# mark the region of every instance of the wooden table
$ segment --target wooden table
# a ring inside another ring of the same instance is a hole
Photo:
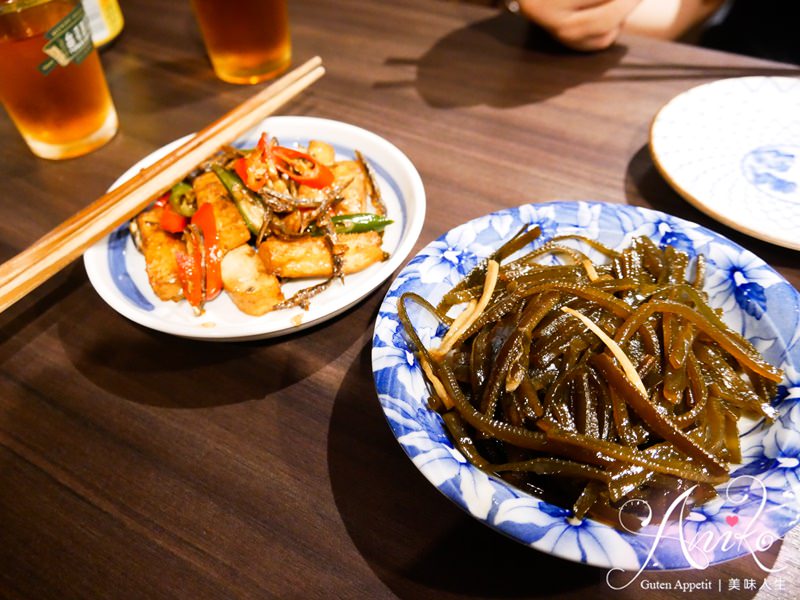
[[[198,343],[161,335],[131,323],[106,306],[90,285],[78,262],[0,317],[0,596],[11,598],[497,598],[538,597],[680,598],[684,593],[635,585],[615,593],[605,584],[606,571],[555,559],[505,539],[462,513],[423,479],[390,434],[374,393],[370,361],[371,328],[388,282],[336,321],[276,340],[227,344]],[[612,50],[592,55],[565,54],[533,37],[522,21],[486,8],[435,0],[298,0],[291,2],[295,64],[320,53],[329,73],[283,112],[334,118],[364,127],[392,141],[414,161],[427,187],[428,212],[417,250],[451,227],[499,208],[531,201],[587,199],[652,207],[711,227],[758,254],[797,287],[800,283],[799,253],[762,243],[717,224],[684,202],[656,172],[646,149],[650,120],[664,103],[683,90],[718,78],[759,74],[798,74],[797,68],[645,39],[625,38]],[[102,56],[121,120],[120,132],[109,145],[89,156],[58,163],[32,158],[6,117],[0,117],[0,259],[7,259],[99,195],[129,165],[165,143],[203,126],[255,92],[216,81],[208,66],[188,2],[124,0],[125,32]],[[800,591],[800,536],[796,530],[760,558],[784,570],[768,578],[750,556],[704,571],[647,574],[653,585],[711,581],[713,590],[692,592],[691,598],[790,598]]]

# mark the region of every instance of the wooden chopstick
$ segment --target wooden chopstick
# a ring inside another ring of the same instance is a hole
[[[201,162],[254,126],[321,77],[325,72],[319,57],[314,57],[287,74],[200,131],[188,141],[113,190],[108,192],[46,234],[29,247],[0,266],[0,313],[46,281],[78,257],[93,244],[146,207],[153,199],[164,192]]]

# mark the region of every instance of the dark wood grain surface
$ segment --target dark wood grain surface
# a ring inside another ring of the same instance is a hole
[[[461,512],[424,480],[392,437],[374,393],[370,361],[371,328],[388,282],[336,321],[276,340],[227,344],[197,343],[167,336],[136,326],[110,309],[91,288],[79,262],[0,316],[0,598],[583,598],[793,598],[800,592],[800,536],[795,532],[760,556],[766,564],[783,569],[769,577],[749,556],[703,571],[648,574],[655,584],[713,581],[712,591],[645,590],[638,583],[616,593],[606,585],[606,571],[555,559],[505,539]],[[566,54],[539,38],[521,21],[488,8],[435,0],[293,0],[290,4],[295,65],[319,53],[329,73],[283,113],[329,117],[364,127],[392,141],[416,163],[429,197],[426,221],[417,249],[457,224],[497,209],[530,201],[588,199],[656,208],[709,226],[758,254],[797,287],[800,283],[800,254],[752,239],[716,223],[684,202],[657,173],[647,152],[648,128],[656,111],[673,96],[697,84],[725,77],[761,74],[799,75],[793,67],[644,39],[625,38],[611,50],[593,55]],[[102,56],[122,124],[112,143],[87,157],[51,163],[31,156],[6,116],[0,115],[0,258],[4,261],[102,193],[127,167],[153,150],[214,120],[255,91],[218,82],[210,69],[187,1],[121,0],[126,30]]]

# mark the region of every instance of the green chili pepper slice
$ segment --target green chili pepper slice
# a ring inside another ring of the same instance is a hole
[[[191,217],[197,209],[196,199],[194,190],[192,186],[186,182],[182,181],[172,186],[169,196],[169,204],[175,212],[185,217]]]
[[[263,203],[256,194],[246,187],[238,175],[232,171],[223,168],[217,165],[213,165],[212,169],[233,199],[234,203],[242,216],[248,229],[255,235],[259,233],[265,217],[266,211]]]
[[[331,217],[335,232],[338,234],[359,233],[374,231],[381,231],[394,222],[385,216],[372,213],[353,213],[351,214],[338,215]],[[312,223],[307,232],[312,236],[324,235],[324,231]]]

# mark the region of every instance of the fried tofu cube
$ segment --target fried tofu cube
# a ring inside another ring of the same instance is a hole
[[[209,203],[213,206],[220,247],[223,253],[243,245],[249,241],[251,234],[241,214],[228,193],[226,189],[215,173],[207,172],[194,179],[193,186],[198,208],[204,204]]]
[[[313,237],[309,236],[290,240],[282,240],[274,237],[268,238],[259,246],[258,253],[268,272],[284,278],[330,277],[333,272],[333,260],[330,248],[324,237]],[[386,256],[381,247],[382,239],[379,233],[373,231],[361,233],[345,234],[337,236],[337,244],[343,251],[343,272],[348,274],[360,271],[377,262],[384,260]]]
[[[335,163],[331,168],[334,175],[334,185],[342,186],[342,192],[343,200],[337,204],[334,210],[334,214],[349,214],[371,212],[369,207],[367,175],[361,165],[357,161],[346,160]]]
[[[319,140],[310,140],[308,147],[308,154],[323,165],[330,167],[335,163],[335,149],[329,144]]]
[[[243,245],[228,252],[221,262],[221,272],[224,288],[238,308],[247,315],[260,316],[272,310],[274,306],[284,299],[278,279],[275,275],[268,273],[263,263],[252,247],[248,245]]]
[[[153,290],[158,298],[165,301],[172,300],[176,301],[183,298],[183,292],[178,277],[178,270],[176,254],[185,251],[185,244],[180,238],[163,230],[160,225],[160,221],[163,207],[155,206],[137,215],[134,221],[140,241],[141,250],[144,256],[148,279]]]

